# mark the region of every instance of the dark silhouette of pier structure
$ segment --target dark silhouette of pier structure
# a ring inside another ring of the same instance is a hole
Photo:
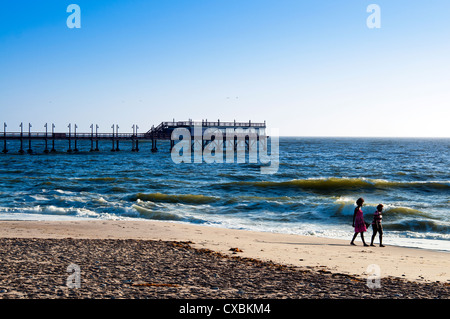
[[[170,151],[174,147],[176,140],[172,140],[172,132],[178,128],[184,128],[190,131],[193,146],[195,142],[195,128],[202,127],[201,136],[209,128],[215,128],[222,132],[223,143],[230,142],[236,148],[238,141],[243,140],[248,148],[254,139],[249,138],[249,129],[266,129],[266,123],[240,122],[206,121],[208,120],[196,121],[174,121],[162,122],[157,126],[152,126],[151,129],[143,133],[138,133],[139,126],[135,125],[132,126],[133,133],[119,133],[119,126],[116,124],[111,126],[111,133],[98,133],[99,126],[92,124],[90,127],[90,132],[77,132],[78,125],[68,124],[66,132],[55,132],[55,126],[53,123],[50,128],[47,123],[44,125],[45,131],[37,132],[32,132],[32,125],[28,123],[28,131],[24,133],[24,126],[21,122],[19,132],[7,132],[7,123],[4,123],[2,138],[4,140],[2,153],[8,153],[7,141],[14,140],[20,142],[18,153],[22,154],[26,153],[33,154],[32,141],[44,141],[44,154],[58,152],[55,148],[55,141],[66,141],[68,147],[65,151],[69,153],[74,153],[79,152],[78,145],[78,141],[90,141],[90,152],[99,152],[99,141],[111,141],[111,152],[120,151],[120,142],[131,142],[131,152],[137,152],[140,150],[139,141],[151,141],[151,152],[158,152],[157,140],[170,140]],[[237,131],[232,141],[225,141],[226,133],[229,129]],[[201,139],[202,148],[217,138],[213,135],[211,140],[205,140]],[[28,142],[28,149],[24,151],[24,142]],[[256,130],[256,140],[259,141],[259,130]]]

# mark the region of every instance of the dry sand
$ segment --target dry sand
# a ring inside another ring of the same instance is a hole
[[[376,247],[350,246],[348,241],[314,237],[227,229],[168,222],[150,221],[121,221],[81,220],[77,221],[0,221],[1,257],[0,298],[71,298],[239,298],[243,297],[260,298],[333,298],[372,297],[389,298],[449,298],[450,253],[392,246]],[[82,275],[82,288],[75,290],[65,288],[65,280],[68,275],[65,268],[71,263],[80,264]],[[372,264],[379,265],[382,289],[369,289],[366,285],[368,273],[367,267]],[[47,278],[40,284],[35,283],[38,276]],[[48,280],[49,275],[56,281]]]

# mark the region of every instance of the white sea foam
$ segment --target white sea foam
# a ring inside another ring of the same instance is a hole
[[[109,202],[107,201],[102,197],[100,197],[93,200],[97,202],[99,203],[106,204]]]
[[[49,198],[39,195],[31,195],[29,196],[35,200],[40,201],[46,201],[50,200]]]

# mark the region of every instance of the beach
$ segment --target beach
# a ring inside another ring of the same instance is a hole
[[[431,298],[449,299],[450,294],[450,261],[449,252],[393,246],[385,242],[386,247],[365,247],[356,239],[357,246],[350,246],[349,241],[309,236],[231,229],[182,223],[144,220],[74,220],[70,221],[0,221],[1,256],[0,261],[0,298],[109,298],[191,299],[248,298]],[[67,279],[72,273],[66,270],[71,264],[79,267],[79,287],[68,286]],[[368,265],[377,265],[379,272],[379,286],[368,286],[368,276],[375,283],[374,270]]]

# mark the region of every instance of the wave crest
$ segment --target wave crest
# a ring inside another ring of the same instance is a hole
[[[217,202],[219,198],[211,196],[200,195],[188,194],[176,194],[176,195],[157,193],[139,193],[131,197],[131,201],[137,201],[138,199],[144,201],[160,202],[171,203],[197,204],[207,204]]]
[[[318,178],[316,179],[296,179],[288,181],[255,181],[249,182],[245,181],[241,181],[222,184],[223,187],[230,188],[244,186],[267,188],[297,188],[307,190],[327,191],[345,189],[345,190],[360,189],[374,189],[378,188],[383,189],[404,188],[425,189],[437,189],[446,190],[450,189],[450,183],[447,181],[427,181],[409,182],[393,181],[379,180],[360,178]]]

